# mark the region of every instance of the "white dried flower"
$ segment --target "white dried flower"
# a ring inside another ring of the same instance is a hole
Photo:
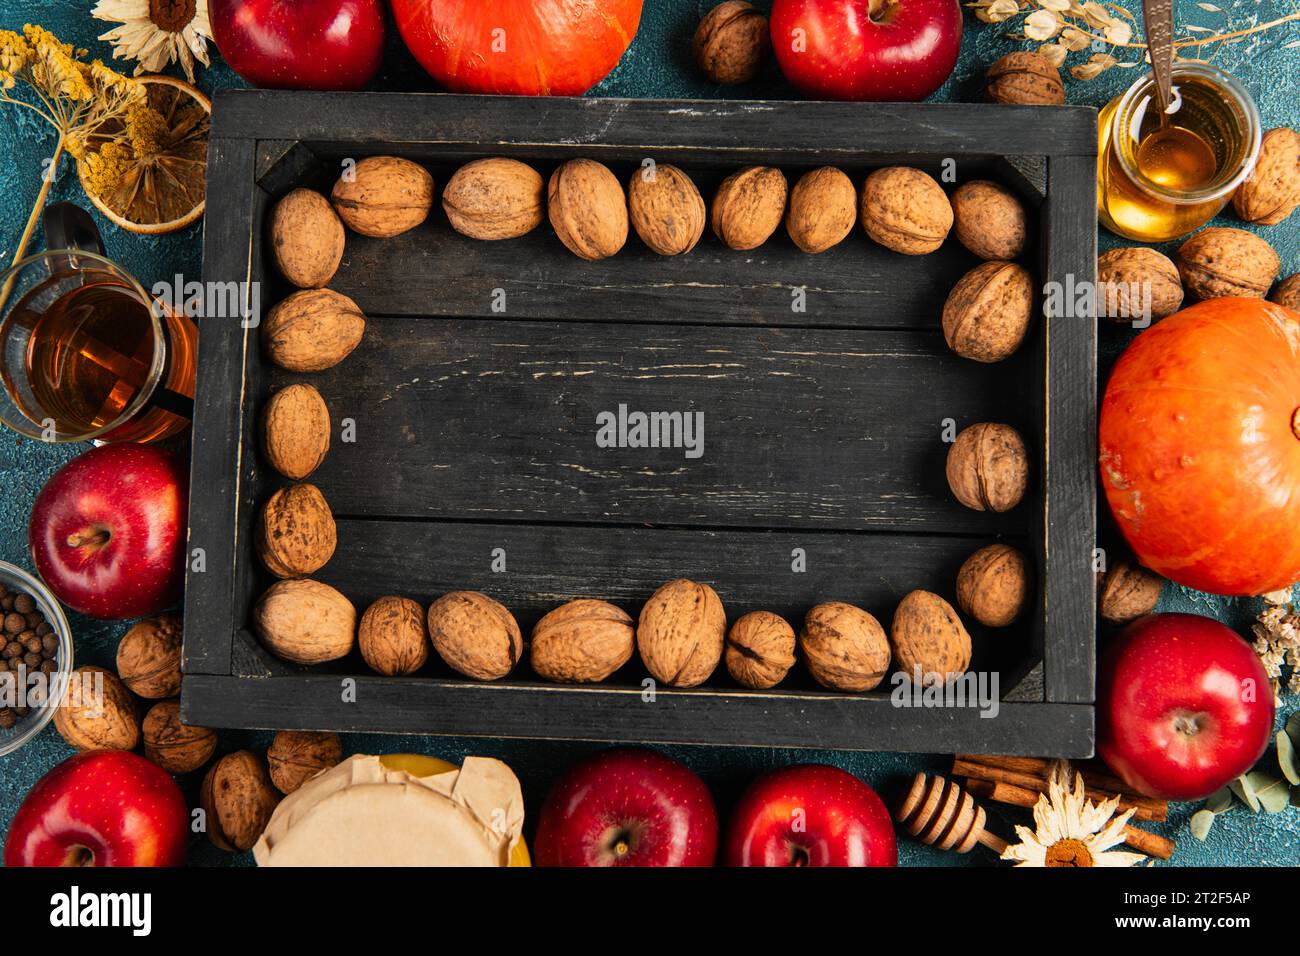
[[[1029,39],[1043,41],[1050,39],[1062,28],[1063,22],[1059,15],[1053,11],[1045,9],[1039,9],[1027,16],[1024,22],[1024,32]]]
[[[1000,23],[1019,13],[1020,8],[1016,0],[994,0],[986,6],[979,6],[976,11],[977,18],[984,22],[993,23]]]
[[[1059,42],[1071,52],[1078,52],[1088,48],[1092,42],[1089,36],[1074,26],[1067,26],[1062,32]]]
[[[1128,43],[1132,35],[1132,27],[1128,22],[1120,20],[1115,20],[1105,27],[1104,34],[1107,41],[1115,45],[1122,45]]]
[[[1084,81],[1094,79],[1106,70],[1116,65],[1116,59],[1109,54],[1101,53],[1094,53],[1087,63],[1072,67],[1071,74],[1075,79]]]
[[[1040,46],[1037,52],[1059,69],[1063,64],[1066,58],[1067,52],[1066,48],[1058,43],[1047,43]]]

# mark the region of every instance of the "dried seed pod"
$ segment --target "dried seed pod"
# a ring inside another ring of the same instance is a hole
[[[1110,564],[1107,570],[1098,574],[1098,605],[1100,617],[1113,624],[1124,624],[1154,611],[1162,592],[1164,579],[1144,568],[1129,556],[1125,556]]]
[[[1024,251],[1027,233],[1027,216],[1023,205],[1011,191],[995,182],[977,180],[963,184],[952,194],[951,203],[954,214],[954,230],[959,241],[974,254],[986,260],[1012,260]]]
[[[795,661],[796,636],[791,626],[781,616],[765,611],[755,611],[744,615],[732,625],[726,639],[725,659],[728,671],[736,681],[746,687],[764,689],[776,686],[784,678]]]
[[[142,730],[145,756],[168,772],[178,774],[191,772],[203,766],[212,756],[217,744],[216,730],[181,723],[179,701],[172,699],[158,702],[151,707],[144,720]]]
[[[301,664],[315,664],[344,657],[351,651],[355,637],[356,617],[355,609],[345,596],[328,585],[305,578],[278,581],[264,593],[253,611],[253,626],[265,646],[282,659]]]
[[[473,161],[458,169],[448,182],[443,193],[442,204],[451,224],[456,231],[476,239],[495,240],[514,238],[527,234],[539,225],[545,217],[545,185],[539,173],[530,166],[517,160],[501,157],[493,157]]]
[[[693,57],[700,71],[712,82],[725,85],[732,85],[748,82],[756,76],[770,49],[770,38],[767,18],[749,3],[742,0],[726,0],[708,12],[698,26],[693,39]]]
[[[68,744],[80,751],[99,750],[133,750],[140,741],[140,729],[135,702],[126,688],[116,676],[102,667],[86,665],[75,669],[67,691],[53,718],[56,729]]]
[[[939,249],[954,223],[953,209],[944,191],[934,179],[923,171],[908,167],[895,166],[875,170],[865,180],[860,201],[860,214],[863,228],[874,241],[896,252],[911,255],[927,254]]]
[[[1065,92],[1059,69],[1045,57],[1035,52],[1019,51],[1004,56],[995,62],[986,73],[986,94],[991,101],[1009,104],[1034,105],[1062,105],[1065,101]]]
[[[722,602],[711,586],[684,579],[676,579],[661,586],[647,601],[640,614],[636,634],[637,649],[645,666],[656,680],[674,687],[692,687],[703,683],[715,670],[722,656],[726,627],[726,617]]]
[[[1033,281],[1027,270],[1015,263],[995,261],[983,263],[964,275],[946,298],[942,316],[942,324],[947,345],[957,354],[975,361],[990,363],[1005,360],[1017,350],[1027,334],[1033,311]]]
[[[606,679],[631,659],[634,648],[634,628],[632,618],[619,607],[601,600],[581,599],[569,602],[549,612],[538,621],[532,632],[530,644],[530,663],[536,673],[546,679],[559,682],[598,682]]]
[[[553,172],[548,185],[548,216],[553,228],[563,244],[576,255],[589,261],[597,261],[615,255],[626,242],[628,231],[628,211],[623,189],[612,172],[601,163],[587,159],[574,159],[563,164]]]
[[[830,602],[815,606],[807,613],[799,639],[799,646],[808,669],[819,683],[831,689],[857,692],[873,689],[881,682],[889,668],[891,656],[888,640],[883,629],[876,618],[864,610],[842,602]]]
[[[1288,218],[1300,204],[1300,134],[1289,128],[1283,127],[1269,130],[1263,135],[1257,160],[1251,173],[1238,187],[1233,198],[1234,208],[1244,221],[1258,225],[1275,225]]]
[[[342,760],[342,744],[339,736],[333,732],[278,731],[267,753],[267,759],[270,779],[279,790],[286,795],[294,792],[315,775],[336,765]]]
[[[116,653],[116,666],[120,679],[133,692],[142,698],[157,699],[177,696],[181,687],[181,666],[182,626],[180,618],[174,614],[166,613],[139,621],[129,629],[120,641]]]
[[[969,666],[972,649],[969,635],[955,610],[939,595],[923,590],[915,590],[906,595],[895,612],[891,634],[895,660],[901,670],[914,681],[919,673],[921,684],[944,683],[964,673]]]
[[[267,356],[278,366],[292,372],[315,372],[334,367],[350,354],[361,341],[365,327],[365,317],[355,302],[346,296],[328,289],[300,291],[289,296],[271,309],[262,325],[262,343]]]
[[[319,193],[309,189],[296,188],[276,203],[269,216],[272,252],[279,270],[290,282],[301,288],[319,288],[327,284],[337,271],[345,246],[345,235],[342,223],[327,199]]]
[[[828,166],[815,169],[803,175],[791,191],[785,223],[790,237],[802,251],[812,254],[820,253],[838,244],[850,233],[857,217],[857,194],[852,182],[840,169]]]
[[[290,578],[308,576],[323,567],[332,557],[337,545],[337,530],[329,505],[318,488],[310,483],[300,483],[279,489],[267,501],[260,512],[254,549],[265,567],[277,577]]]
[[[477,680],[488,681],[506,676],[514,667],[522,654],[522,636],[514,616],[502,604],[479,592],[460,591],[449,593],[436,600],[428,609],[427,620],[429,633],[434,648],[452,670]]]
[[[405,675],[419,670],[427,660],[429,644],[426,631],[424,610],[418,603],[408,598],[386,595],[376,600],[363,614],[358,629],[358,645],[363,658],[372,669],[387,676]]]
[[[381,156],[362,159],[350,172],[343,174],[333,187],[331,201],[339,216],[348,227],[362,235],[379,238],[391,238],[418,226],[426,219],[433,202],[434,180],[427,170],[415,163],[398,157]]]
[[[676,167],[666,164],[657,164],[652,167],[643,167],[633,174],[628,187],[628,202],[632,225],[644,243],[658,254],[668,256],[684,254],[694,248],[702,234],[705,222],[705,207],[701,195],[689,176]]]
[[[1029,473],[1027,451],[1023,440],[1016,430],[1007,425],[995,423],[977,423],[961,431],[949,450],[946,465],[947,480],[954,495],[963,505],[974,510],[1000,512],[1008,511],[1021,501],[1027,489]]]
[[[968,557],[959,570],[956,582],[957,601],[963,612],[988,627],[1005,627],[1014,622],[1022,612],[1029,598],[1029,564],[1024,555],[1016,548],[1003,544],[992,544],[978,550]]]
[[[1099,315],[1118,322],[1128,322],[1135,318],[1144,318],[1145,304],[1149,295],[1152,321],[1162,319],[1176,312],[1182,305],[1184,292],[1177,267],[1171,259],[1149,247],[1113,248],[1098,258]]]
[[[1279,273],[1281,260],[1267,241],[1252,233],[1237,229],[1214,227],[1203,230],[1187,239],[1177,251],[1176,260],[1184,284],[1200,299],[1228,296],[1264,298]]]
[[[205,816],[208,836],[213,844],[227,851],[251,849],[265,828],[280,798],[270,781],[265,763],[261,758],[248,751],[239,751],[225,756],[212,765],[202,783],[200,800]]]
[[[305,479],[322,464],[329,450],[331,425],[328,407],[317,389],[308,384],[292,384],[274,393],[268,401],[263,413],[263,451],[272,467],[285,477],[295,480]]]
[[[720,185],[711,205],[710,223],[714,234],[730,248],[736,250],[750,250],[763,244],[781,223],[787,196],[787,182],[780,170],[770,167],[753,166],[742,169],[728,176]]]

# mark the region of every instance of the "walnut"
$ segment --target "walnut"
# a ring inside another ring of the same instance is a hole
[[[361,341],[365,326],[365,317],[355,302],[346,296],[328,289],[298,291],[292,294],[271,309],[262,325],[262,343],[267,355],[277,366],[292,372],[315,372],[333,367],[349,355]]]
[[[1011,191],[995,182],[976,180],[964,184],[953,193],[951,200],[954,216],[954,227],[957,238],[971,252],[985,260],[1011,260],[1020,255],[1025,247],[1027,231],[1027,216],[1022,204]]]
[[[317,389],[308,384],[292,384],[274,393],[268,401],[263,414],[263,451],[271,466],[284,477],[296,480],[306,478],[322,464],[329,450],[331,425],[328,407]]]
[[[363,659],[376,672],[389,676],[406,675],[419,670],[427,660],[429,645],[426,632],[424,610],[418,603],[408,598],[393,596],[384,596],[376,600],[362,615],[358,630],[358,645]]]
[[[860,608],[841,602],[819,604],[808,611],[799,638],[800,649],[809,670],[817,681],[828,688],[847,691],[865,691],[877,687],[889,669],[891,656],[888,640],[883,629],[875,617]]]
[[[725,658],[728,671],[736,681],[746,687],[764,689],[777,685],[786,675],[795,662],[796,637],[792,627],[781,616],[765,611],[756,611],[745,614],[732,625],[726,639]]]
[[[946,341],[952,351],[966,358],[985,363],[1002,361],[1014,353],[1025,338],[1032,318],[1034,294],[1032,278],[1027,270],[1015,263],[993,261],[981,264],[964,275],[948,295],[942,314],[942,324]]]
[[[641,658],[647,669],[656,680],[674,687],[694,687],[704,682],[715,670],[722,656],[726,625],[726,616],[721,600],[711,586],[684,579],[676,579],[665,584],[655,591],[641,610],[636,633],[636,643]]]
[[[896,610],[893,620],[891,636],[895,659],[900,669],[912,680],[923,684],[944,683],[964,673],[969,666],[972,650],[970,637],[958,615],[949,603],[939,595],[923,590],[915,590],[906,595]]]
[[[992,544],[978,550],[968,557],[959,570],[956,582],[957,601],[963,612],[988,627],[1005,627],[1014,622],[1021,614],[1029,598],[1029,584],[1030,570],[1026,556],[1016,548],[1003,544]]]
[[[1101,618],[1113,624],[1123,624],[1154,611],[1163,590],[1163,579],[1140,565],[1130,557],[1125,556],[1110,564],[1106,571],[1098,573],[1098,607]]]
[[[270,779],[279,790],[286,795],[294,792],[315,775],[336,765],[342,760],[342,744],[339,736],[333,732],[278,731],[267,753]]]
[[[1258,225],[1275,225],[1289,217],[1300,204],[1300,134],[1291,128],[1282,127],[1267,131],[1263,136],[1257,160],[1252,172],[1238,187],[1233,198],[1234,208],[1244,221]]]
[[[1021,501],[1027,488],[1029,475],[1027,451],[1023,440],[1017,431],[1008,425],[993,423],[977,423],[963,430],[949,449],[946,465],[947,480],[954,495],[963,505],[974,510],[1000,512],[1008,511]]]
[[[563,244],[576,255],[589,261],[597,261],[616,254],[626,242],[628,231],[628,217],[626,201],[622,188],[614,174],[604,164],[588,159],[574,159],[564,163],[552,173],[548,186],[548,215],[553,228]]]
[[[183,724],[181,720],[179,702],[174,699],[160,701],[152,706],[144,719],[142,731],[145,756],[168,772],[176,774],[192,772],[205,764],[214,753],[217,743],[217,734],[213,729]]]
[[[1280,271],[1280,258],[1265,240],[1249,232],[1233,228],[1213,227],[1197,233],[1184,242],[1177,252],[1176,259],[1184,285],[1202,300],[1224,296],[1264,297]]]
[[[362,159],[353,169],[343,174],[333,187],[331,201],[343,222],[354,231],[369,237],[390,238],[416,227],[426,219],[433,202],[434,182],[428,171],[414,162],[396,157],[382,156]]]
[[[298,187],[276,202],[270,214],[270,228],[272,251],[278,269],[290,282],[301,288],[319,288],[327,284],[337,271],[344,251],[345,239],[343,224],[326,198],[316,191]]]
[[[53,718],[56,729],[68,744],[81,751],[98,750],[133,750],[140,741],[140,729],[135,702],[126,688],[116,676],[104,668],[92,665],[84,665],[73,670],[66,692]]]
[[[678,168],[667,163],[639,168],[628,183],[628,202],[632,225],[644,243],[657,254],[669,256],[683,254],[695,247],[703,232],[706,217],[703,199],[689,176]]]
[[[767,18],[750,4],[741,0],[726,0],[709,11],[701,21],[694,35],[693,46],[694,59],[701,72],[714,84],[732,85],[748,82],[756,76],[770,49],[770,38]]]
[[[1279,282],[1269,297],[1270,301],[1296,311],[1300,312],[1300,273],[1296,273]]]
[[[1160,320],[1176,312],[1182,305],[1184,292],[1177,267],[1168,257],[1149,247],[1113,248],[1098,258],[1098,312],[1100,316],[1119,322],[1130,322],[1135,318],[1142,317],[1148,289],[1150,296],[1151,320]]]
[[[271,784],[265,762],[253,753],[243,750],[226,755],[211,766],[202,783],[200,797],[209,838],[214,845],[228,851],[251,849],[267,825],[280,797]]]
[[[923,171],[908,167],[894,166],[876,170],[867,177],[860,197],[860,215],[863,228],[874,241],[896,252],[911,255],[927,254],[939,249],[953,225],[953,209],[944,191],[934,179]]]
[[[300,483],[279,489],[267,501],[260,512],[254,542],[256,553],[268,571],[280,578],[306,577],[323,567],[332,557],[337,545],[336,525],[326,499],[316,486],[308,483]]]
[[[254,629],[268,649],[282,659],[301,664],[314,664],[345,657],[352,649],[356,622],[355,609],[345,596],[328,585],[305,578],[278,581],[263,594],[253,611]]]
[[[545,190],[543,179],[535,169],[520,161],[502,157],[494,157],[474,161],[458,169],[448,182],[442,197],[442,205],[453,228],[464,235],[483,240],[497,240],[514,238],[527,234],[544,220]]]
[[[449,593],[434,601],[427,613],[428,629],[434,649],[453,670],[477,680],[488,681],[506,676],[514,667],[522,654],[522,636],[515,618],[502,604],[483,594],[471,591],[459,591]]]
[[[1008,54],[995,62],[986,73],[986,94],[991,101],[1007,104],[1038,105],[1062,105],[1065,101],[1065,92],[1059,69],[1045,57],[1035,52],[1020,51]]]
[[[155,617],[143,619],[131,627],[120,640],[116,653],[116,666],[119,678],[133,692],[142,698],[157,699],[177,696],[181,687],[181,666],[182,624],[178,615],[166,613]]]
[[[772,167],[753,166],[742,169],[728,176],[720,185],[711,203],[710,222],[713,233],[732,250],[750,250],[762,245],[781,223],[787,199],[787,182],[781,171]]]
[[[804,253],[817,254],[838,244],[850,233],[857,218],[857,194],[852,182],[840,169],[828,166],[815,169],[803,175],[791,191],[785,225],[792,240]]]
[[[601,600],[581,599],[569,602],[545,614],[533,628],[530,645],[530,664],[539,676],[552,681],[588,683],[603,681],[631,659],[634,648],[634,628],[632,618],[619,607]]]

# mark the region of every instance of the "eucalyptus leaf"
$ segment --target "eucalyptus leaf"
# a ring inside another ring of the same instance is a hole
[[[1245,804],[1254,812],[1258,813],[1261,807],[1260,802],[1249,779],[1245,774],[1228,784],[1231,790],[1241,802]]]
[[[1203,809],[1193,814],[1190,820],[1190,832],[1197,840],[1204,841],[1214,822],[1215,813],[1207,809]]]
[[[1270,774],[1262,771],[1254,771],[1245,775],[1257,800],[1264,811],[1271,814],[1280,812],[1288,806],[1289,800],[1289,789],[1285,781]]]
[[[1233,792],[1227,785],[1210,796],[1207,800],[1204,809],[1212,814],[1217,814],[1225,812],[1231,808],[1233,804]]]
[[[1279,765],[1282,773],[1288,782],[1293,785],[1300,785],[1300,757],[1297,756],[1296,749],[1287,731],[1279,731],[1276,736],[1276,745]]]

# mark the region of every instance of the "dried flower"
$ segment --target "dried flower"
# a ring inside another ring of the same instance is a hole
[[[206,44],[212,37],[207,0],[176,0],[162,4],[155,0],[100,0],[90,12],[94,18],[121,24],[98,37],[114,46],[114,59],[138,59],[135,74],[158,72],[173,62],[179,61],[189,81],[194,82],[194,59],[206,66],[210,65]]]
[[[1019,843],[1010,846],[1001,854],[1001,859],[1017,861],[1017,866],[1058,867],[1129,867],[1145,859],[1141,854],[1112,850],[1125,839],[1125,827],[1134,811],[1130,809],[1117,816],[1118,796],[1097,804],[1087,801],[1082,775],[1074,772],[1071,786],[1072,769],[1067,761],[1055,761],[1048,774],[1048,792],[1040,795],[1034,807],[1035,830],[1020,826],[1015,827]]]

